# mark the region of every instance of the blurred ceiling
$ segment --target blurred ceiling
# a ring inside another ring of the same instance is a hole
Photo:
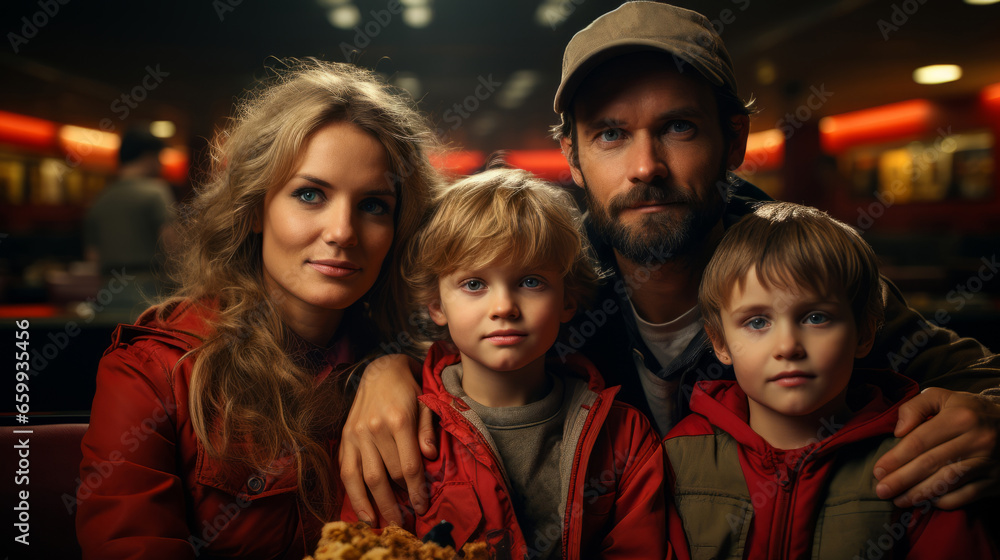
[[[507,148],[552,148],[546,129],[556,121],[550,103],[558,82],[563,48],[574,32],[621,2],[590,0],[503,1],[407,0],[402,4],[427,5],[432,19],[424,28],[412,28],[398,0],[287,0],[279,3],[249,0],[147,1],[20,0],[3,2],[0,18],[7,41],[0,56],[0,109],[94,128],[105,117],[117,125],[133,119],[176,121],[180,143],[196,144],[221,124],[236,98],[279,57],[316,57],[343,62],[354,49],[358,64],[373,68],[415,91],[420,105],[458,146],[485,151]],[[751,125],[754,130],[774,128],[787,113],[810,119],[912,98],[946,100],[974,96],[986,85],[1000,82],[1000,4],[975,6],[952,0],[705,0],[675,2],[715,20],[735,62],[742,96],[754,95],[762,111]],[[920,65],[951,62],[963,66],[964,76],[956,82],[931,86],[914,84],[910,73]],[[352,29],[338,29],[329,15],[337,5],[348,5],[358,20]],[[122,99],[152,73],[157,75],[156,85],[126,111]]]

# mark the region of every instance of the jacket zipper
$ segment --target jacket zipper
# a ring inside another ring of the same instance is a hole
[[[592,427],[596,421],[600,427],[606,418],[617,388],[612,389],[607,399],[603,398],[608,389],[597,392],[597,398],[592,402],[575,452],[569,487],[563,524],[562,544],[564,557],[570,558],[568,546],[572,541],[569,536],[574,502],[576,497],[582,469],[586,468],[599,429],[595,431]],[[457,420],[470,427],[479,443],[489,450],[492,459],[491,470],[498,471],[504,482],[508,495],[512,494],[512,486],[502,462],[499,458],[498,450],[488,441],[479,428],[456,409],[452,401],[443,404]],[[515,519],[517,534],[521,535],[525,551],[527,548],[527,541],[518,523]],[[515,543],[511,543],[511,549],[515,548]]]
[[[512,494],[512,486],[503,463],[500,457],[498,450],[483,434],[481,430],[472,422],[463,415],[449,403],[448,405],[452,410],[471,431],[474,434],[480,445],[489,450],[492,459],[491,470],[498,471],[502,479],[509,494]]]
[[[790,543],[786,542],[788,535],[788,521],[790,516],[792,491],[794,471],[790,471],[783,459],[780,463],[776,464],[776,481],[779,489],[777,497],[775,527],[777,531],[772,542],[770,557],[775,558],[789,558]]]
[[[792,543],[789,537],[793,534],[789,529],[788,524],[791,513],[792,505],[798,473],[803,469],[806,461],[819,449],[815,448],[799,456],[790,469],[784,459],[776,465],[777,475],[777,482],[779,489],[777,508],[778,517],[777,521],[778,533],[771,548],[772,557],[779,558],[790,558],[791,548]],[[776,546],[781,548],[775,550]]]
[[[506,471],[498,451],[484,435],[480,429],[471,421],[464,416],[454,405],[454,401],[443,403],[453,416],[453,421],[462,423],[475,435],[473,436],[483,448],[488,449],[492,461],[487,465],[489,469],[500,476],[504,483],[508,499],[512,502],[513,488]],[[527,542],[519,523],[515,516],[513,529],[515,529],[517,535],[521,535],[522,550],[527,550]],[[516,550],[518,543],[512,539],[509,545],[511,551]]]
[[[581,534],[569,535],[573,527],[575,533],[582,533],[582,522],[573,525],[572,518],[576,497],[582,494],[581,476],[585,479],[590,456],[598,434],[608,414],[616,390],[609,394],[606,400],[603,395],[609,390],[605,389],[598,393],[596,400],[592,402],[581,435],[580,440],[576,447],[570,481],[563,524],[562,546],[564,558],[581,558],[580,552]]]

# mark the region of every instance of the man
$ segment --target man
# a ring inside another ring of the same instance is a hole
[[[743,162],[751,110],[739,101],[731,59],[708,19],[694,12],[654,2],[631,2],[599,18],[573,38],[566,49],[555,108],[562,120],[556,135],[570,164],[574,182],[586,191],[590,235],[604,266],[614,271],[590,315],[585,315],[559,353],[580,350],[593,359],[609,385],[623,384],[622,398],[646,412],[663,433],[685,413],[691,386],[699,379],[732,376],[712,355],[696,306],[698,285],[705,266],[726,226],[748,212],[751,203],[768,198],[761,191],[729,173]],[[928,496],[940,496],[939,507],[958,508],[998,484],[997,437],[1000,405],[984,396],[932,388],[902,407],[896,435],[906,437],[876,464],[877,493],[904,508]],[[425,436],[428,415],[411,404],[417,393],[402,384],[398,366],[387,366],[388,359],[367,371],[341,447],[342,477],[360,516],[377,508],[388,520],[397,514],[389,492],[388,477],[408,487],[415,510],[423,507],[419,451],[433,457],[435,444]],[[996,389],[1000,383],[1000,359],[974,341],[930,325],[905,305],[896,288],[886,283],[887,321],[864,367],[886,367],[910,340],[922,340],[921,352],[897,368],[923,385],[977,391]],[[374,507],[366,500],[362,477],[373,495]]]

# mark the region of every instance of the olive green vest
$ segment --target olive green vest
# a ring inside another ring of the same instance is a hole
[[[738,458],[738,443],[728,434],[715,427],[715,434],[700,436],[680,436],[665,441],[664,447],[676,472],[674,503],[681,518],[692,560],[742,559],[753,518],[753,503]],[[894,520],[895,506],[889,501],[879,499],[875,493],[876,482],[872,475],[874,463],[897,442],[896,438],[862,440],[842,448],[831,459],[834,463],[812,541],[812,559],[831,560],[875,559],[884,560],[892,557],[892,549],[905,533],[907,528]],[[759,529],[767,534],[769,527]]]

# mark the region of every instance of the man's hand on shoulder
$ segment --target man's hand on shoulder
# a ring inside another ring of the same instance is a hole
[[[392,488],[393,482],[407,489],[411,505],[417,514],[425,513],[427,505],[427,486],[424,479],[423,458],[433,459],[438,456],[431,412],[416,400],[422,392],[411,371],[411,358],[399,354],[380,357],[369,364],[364,373],[345,425],[339,451],[340,472],[348,499],[359,519],[374,524],[380,518],[402,525],[403,519]],[[379,510],[377,516],[372,501]]]
[[[931,498],[940,509],[957,509],[983,497],[1000,493],[1000,404],[985,396],[930,387],[901,406],[894,434],[902,440],[876,463],[873,474],[879,481],[876,491],[881,498],[890,499],[899,507],[908,507]]]

